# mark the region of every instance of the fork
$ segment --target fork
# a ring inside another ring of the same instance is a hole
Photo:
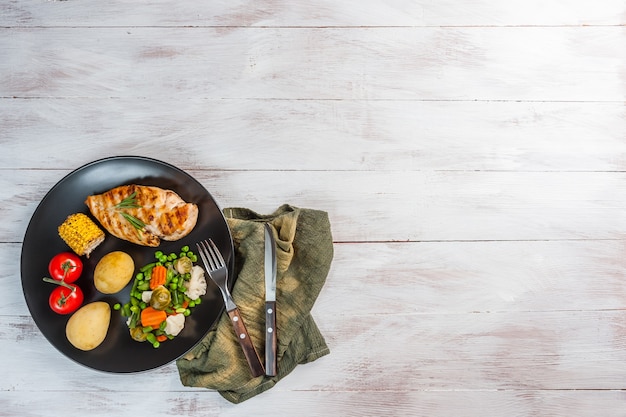
[[[207,243],[206,239],[196,244],[200,256],[208,274],[211,279],[219,288],[224,299],[225,307],[233,325],[235,333],[246,358],[253,376],[256,377],[264,374],[265,370],[258,354],[250,338],[238,308],[233,299],[228,288],[228,273],[226,264],[219,250],[210,238]]]

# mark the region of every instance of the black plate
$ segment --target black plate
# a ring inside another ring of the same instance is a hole
[[[207,278],[207,293],[186,320],[185,328],[175,339],[163,343],[155,350],[150,344],[136,342],[131,339],[124,318],[116,311],[112,310],[111,322],[105,342],[93,350],[85,352],[73,347],[65,337],[65,327],[69,316],[55,314],[48,305],[48,298],[55,285],[44,282],[42,278],[49,275],[47,269],[50,259],[57,253],[70,250],[56,230],[69,214],[82,212],[91,216],[84,202],[87,196],[101,193],[116,186],[128,184],[151,185],[176,191],[185,201],[199,204],[199,216],[196,226],[188,236],[176,242],[162,242],[158,248],[143,247],[118,239],[107,233],[105,241],[93,251],[89,259],[82,257],[84,264],[83,274],[76,282],[84,292],[85,302],[106,301],[111,305],[128,302],[131,283],[117,294],[105,295],[98,292],[93,285],[93,269],[102,256],[114,250],[122,250],[131,255],[137,268],[154,261],[154,252],[159,249],[165,253],[178,252],[184,244],[195,250],[195,243],[203,239],[212,238],[229,264],[231,288],[234,282],[233,270],[234,262],[232,237],[222,212],[209,192],[195,179],[183,171],[164,162],[142,157],[120,156],[95,161],[73,171],[54,186],[43,199],[32,216],[24,238],[21,257],[21,273],[24,296],[32,317],[42,333],[58,350],[78,363],[97,370],[118,373],[128,373],[150,370],[169,363],[186,353],[212,329],[223,310],[223,301],[216,286]]]

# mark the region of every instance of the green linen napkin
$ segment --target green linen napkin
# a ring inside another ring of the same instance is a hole
[[[223,314],[214,330],[210,331],[204,339],[186,355],[176,361],[182,385],[215,389],[226,399],[234,403],[239,403],[271,388],[298,365],[311,362],[329,353],[325,340],[312,318],[310,311],[326,279],[333,256],[333,246],[329,220],[326,212],[283,205],[270,215],[261,215],[244,208],[226,208],[224,213],[233,237],[235,252],[235,273],[238,277],[233,288],[232,295],[241,312],[249,334],[261,358],[264,358],[265,335],[264,244],[264,223],[270,223],[276,231],[277,255],[277,356],[278,375],[274,377],[262,376],[253,378],[227,314]]]

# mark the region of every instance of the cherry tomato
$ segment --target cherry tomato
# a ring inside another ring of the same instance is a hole
[[[80,258],[76,254],[69,252],[63,252],[54,256],[49,263],[48,269],[51,276],[54,280],[63,281],[67,283],[71,283],[77,280],[82,273],[83,268],[83,264]]]
[[[84,295],[81,289],[77,285],[66,284],[73,289],[71,289],[64,286],[59,286],[52,291],[49,298],[49,305],[52,310],[59,314],[69,314],[77,310],[82,304],[84,299]]]

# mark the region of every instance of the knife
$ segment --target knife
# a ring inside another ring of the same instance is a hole
[[[264,260],[265,278],[265,294],[266,300],[265,304],[266,322],[265,347],[265,372],[267,376],[275,376],[277,372],[277,364],[276,355],[277,345],[276,322],[276,246],[271,225],[265,223],[265,256]]]

